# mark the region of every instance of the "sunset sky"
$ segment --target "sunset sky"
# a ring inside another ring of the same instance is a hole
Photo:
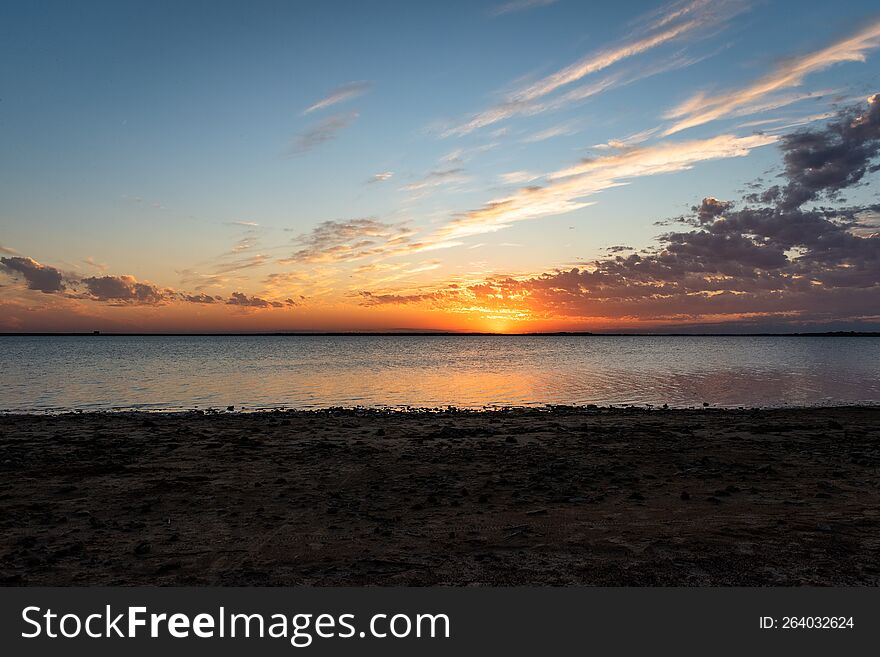
[[[880,316],[880,9],[874,1],[684,0],[672,3],[561,0],[405,2],[6,1],[0,5],[0,331],[336,331],[423,329],[507,332],[578,330],[774,330],[879,329]]]

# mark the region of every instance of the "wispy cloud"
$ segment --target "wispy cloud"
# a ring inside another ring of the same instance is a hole
[[[495,17],[515,13],[555,4],[559,0],[512,0],[498,5],[489,9],[489,15]]]
[[[676,121],[663,132],[668,135],[726,117],[744,115],[744,109],[751,107],[756,111],[762,108],[774,108],[797,101],[797,95],[767,100],[770,95],[783,90],[799,86],[807,75],[844,62],[864,62],[869,51],[880,47],[880,21],[876,21],[856,33],[825,48],[800,57],[793,58],[777,67],[773,72],[744,87],[715,94],[701,93],[696,94],[667,113],[665,117]]]
[[[487,152],[494,150],[499,146],[499,141],[489,141],[491,142],[476,145],[466,148],[456,148],[443,155],[439,160],[440,166],[459,165]]]
[[[385,171],[372,175],[366,182],[369,184],[383,182],[390,180],[394,176],[394,172],[390,171]]]
[[[522,185],[536,180],[544,176],[540,174],[524,170],[519,170],[500,174],[498,178],[501,183],[507,185]]]
[[[332,115],[311,126],[299,135],[288,151],[288,155],[293,156],[309,151],[326,142],[333,140],[339,132],[348,126],[360,115],[356,112],[349,112]]]
[[[444,136],[462,135],[520,114],[533,114],[593,96],[620,84],[644,77],[649,73],[643,72],[628,77],[618,74],[610,76],[601,81],[570,90],[566,95],[549,100],[544,99],[562,89],[625,60],[689,36],[705,36],[718,29],[733,17],[746,9],[747,5],[742,0],[717,0],[711,3],[695,0],[686,4],[676,3],[666,6],[666,13],[638,31],[635,35],[615,45],[596,51],[553,73],[507,94],[502,102],[474,115],[464,122],[445,131]],[[655,67],[654,75],[670,67]],[[679,58],[678,66],[686,61]]]
[[[823,202],[834,200],[840,191],[860,184],[880,157],[880,96],[872,96],[867,107],[847,108],[825,126],[789,134],[779,140],[785,161],[784,183],[747,196],[742,206],[708,196],[676,220],[688,227],[660,235],[653,246],[636,254],[624,246],[609,247],[607,255],[571,268],[537,275],[489,276],[472,283],[429,288],[361,292],[361,303],[368,305],[422,304],[452,312],[470,312],[527,319],[565,318],[587,320],[590,324],[716,322],[753,322],[758,319],[800,323],[839,320],[876,321],[880,298],[877,264],[880,253],[880,222],[877,205],[828,207]],[[822,198],[821,207],[805,208],[804,204]]]
[[[82,260],[82,263],[100,271],[105,271],[109,268],[107,264],[97,262],[92,256],[88,256]]]
[[[673,22],[703,10],[709,6],[714,0],[678,0],[657,8],[642,15],[637,18],[631,23],[641,27],[644,30],[653,30],[660,29]]]
[[[402,190],[412,192],[424,191],[436,187],[464,182],[470,179],[464,173],[464,169],[460,168],[452,168],[443,170],[435,170],[430,172],[420,179],[401,188]]]
[[[737,125],[738,128],[753,128],[758,127],[770,131],[780,131],[809,124],[815,122],[824,120],[835,116],[835,112],[824,112],[797,117],[785,116],[747,121]]]
[[[290,257],[279,261],[283,264],[306,264],[347,262],[381,254],[390,249],[399,247],[407,243],[413,233],[412,229],[400,224],[390,224],[371,217],[339,221],[333,220],[321,222],[310,232],[299,236],[294,240],[300,248]]]
[[[491,201],[481,208],[458,217],[436,232],[435,239],[444,241],[499,230],[513,223],[542,216],[562,214],[591,205],[585,198],[604,190],[621,185],[634,178],[686,170],[699,162],[747,155],[752,149],[775,142],[777,137],[770,135],[755,135],[744,137],[721,135],[710,139],[658,144],[641,148],[635,148],[611,155],[585,160],[577,165],[546,174],[549,184],[542,186],[525,187],[510,196]]]
[[[522,141],[526,143],[535,143],[562,136],[569,136],[577,133],[580,130],[570,122],[552,126],[524,137]]]
[[[595,144],[592,148],[600,150],[621,150],[643,142],[648,140],[659,131],[659,127],[653,128],[634,133],[622,138],[612,139],[606,142],[599,144]]]
[[[358,97],[369,91],[372,87],[373,83],[369,81],[356,81],[347,83],[338,87],[316,102],[305,109],[302,114],[309,114]]]
[[[603,70],[622,60],[637,55],[678,38],[700,27],[700,21],[692,20],[651,35],[594,53],[546,77],[511,94],[509,100],[516,103],[522,103],[538,99],[589,75]]]
[[[263,254],[257,254],[243,259],[218,263],[213,270],[217,274],[227,274],[246,269],[250,269],[262,266],[270,261],[270,256]]]

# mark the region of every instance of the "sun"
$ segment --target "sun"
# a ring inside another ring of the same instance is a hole
[[[490,317],[488,318],[484,318],[481,323],[484,331],[492,333],[506,333],[513,332],[513,324],[510,319],[497,317]]]

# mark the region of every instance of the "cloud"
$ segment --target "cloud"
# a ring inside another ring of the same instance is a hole
[[[322,222],[309,233],[301,235],[295,240],[302,248],[293,253],[291,257],[280,261],[282,264],[299,263],[318,263],[341,262],[355,260],[369,256],[382,254],[390,249],[398,248],[408,243],[414,231],[402,225],[385,223],[374,218],[360,218],[342,221],[333,220]]]
[[[835,117],[835,112],[823,112],[820,113],[796,117],[790,116],[782,116],[765,119],[760,119],[752,120],[741,123],[736,126],[738,128],[763,127],[767,130],[778,131],[782,131]]]
[[[576,268],[525,278],[494,278],[456,290],[443,290],[413,294],[363,292],[363,305],[428,304],[450,312],[506,313],[528,319],[567,318],[620,324],[645,322],[738,321],[765,316],[811,321],[869,318],[880,305],[880,236],[864,238],[851,234],[849,215],[808,211],[785,212],[773,207],[730,211],[701,228],[660,236],[659,247],[649,254],[616,255],[624,249],[611,249],[613,255]]]
[[[778,137],[767,135],[755,135],[744,137],[721,135],[710,139],[663,143],[628,150],[608,156],[584,160],[580,164],[547,174],[548,185],[522,188],[512,195],[492,201],[480,208],[464,214],[437,231],[435,238],[443,240],[455,239],[505,228],[512,223],[543,216],[560,214],[585,207],[590,204],[582,199],[607,189],[624,184],[632,178],[686,170],[698,162],[724,158],[745,156],[753,149],[776,141]]]
[[[246,269],[256,268],[268,263],[271,259],[268,255],[262,254],[256,254],[247,258],[237,260],[220,262],[214,268],[215,274],[227,274]],[[242,245],[240,241],[237,246],[241,247]]]
[[[500,174],[498,177],[501,183],[507,185],[520,185],[535,181],[544,175],[524,170],[519,170]]]
[[[478,302],[495,298],[514,299],[530,310],[555,316],[600,317],[617,321],[626,318],[655,321],[718,318],[733,319],[756,314],[789,314],[802,320],[857,318],[870,314],[880,301],[880,279],[877,266],[880,259],[880,239],[855,237],[849,230],[851,223],[848,211],[840,214],[764,207],[729,211],[699,229],[662,235],[658,251],[647,255],[618,256],[594,262],[587,268],[556,272],[521,281],[510,279],[490,281],[473,289]]]
[[[390,305],[401,305],[419,303],[427,301],[438,301],[449,296],[441,292],[424,293],[403,295],[401,294],[377,294],[367,291],[361,291],[359,294],[361,298],[361,305],[369,306]]]
[[[9,255],[14,255],[12,256],[19,255],[17,251],[9,247],[6,247],[1,244],[0,245],[0,253],[6,254]]]
[[[522,88],[509,96],[511,102],[522,103],[536,100],[589,75],[603,70],[624,59],[634,56],[678,38],[700,26],[700,21],[690,21],[654,34],[594,53],[532,84]]]
[[[252,308],[279,308],[297,305],[291,298],[283,301],[270,300],[235,292],[225,301],[222,296],[199,293],[188,293],[158,286],[147,281],[141,281],[130,275],[107,275],[78,278],[72,274],[63,277],[59,270],[25,257],[0,258],[0,269],[14,275],[24,277],[29,289],[47,293],[66,293],[62,296],[71,299],[79,299],[103,303],[113,306],[155,306],[176,303],[209,304],[222,304],[244,306]]]
[[[420,179],[412,183],[405,185],[401,189],[405,191],[421,191],[439,186],[464,182],[470,179],[464,173],[464,169],[460,168],[449,168],[451,169],[435,170],[430,172]]]
[[[108,265],[101,263],[97,262],[92,256],[88,256],[82,260],[82,263],[100,271],[105,271],[108,269]]]
[[[493,141],[488,143],[481,144],[466,148],[459,147],[452,150],[442,156],[437,162],[443,167],[455,165],[459,165],[474,158],[476,156],[492,150],[499,146],[498,142]]]
[[[659,129],[659,127],[638,132],[619,139],[612,139],[604,143],[594,145],[593,148],[599,150],[622,150],[630,147],[636,144],[649,140]]]
[[[230,297],[225,303],[228,305],[251,308],[282,308],[288,305],[294,305],[293,301],[289,299],[284,302],[267,300],[254,296],[249,297],[245,294],[240,292],[233,292]]]
[[[131,275],[113,276],[104,276],[83,278],[80,282],[86,289],[89,298],[98,301],[137,305],[156,305],[175,299],[174,291],[167,289],[162,289],[148,282],[141,282]]]
[[[372,88],[373,83],[369,81],[356,81],[344,84],[338,87],[316,102],[305,109],[302,114],[307,114],[330,107],[339,103],[355,98],[364,94]]]
[[[369,184],[383,182],[390,180],[394,176],[394,172],[388,171],[375,174],[369,178],[366,182]]]
[[[338,133],[352,123],[360,115],[356,112],[349,112],[332,115],[309,127],[297,137],[294,143],[288,151],[288,155],[297,155],[309,151],[322,144],[335,139]]]
[[[702,200],[701,205],[692,207],[691,209],[699,223],[704,224],[711,222],[729,210],[734,205],[730,202],[721,201],[713,197],[707,197]]]
[[[821,130],[796,132],[782,138],[781,147],[784,155],[785,171],[789,181],[783,192],[784,207],[793,208],[817,199],[823,193],[833,198],[836,193],[859,182],[869,170],[876,171],[877,167],[872,166],[872,162],[880,153],[880,93],[869,98],[867,111],[862,113],[857,110],[842,112],[838,119],[829,123]]]
[[[552,126],[527,136],[522,141],[526,143],[535,143],[562,136],[569,136],[577,133],[578,129],[569,123]]]
[[[880,46],[880,20],[827,47],[804,56],[793,58],[777,67],[773,72],[744,87],[716,94],[698,93],[667,113],[665,117],[676,120],[674,124],[665,130],[664,135],[668,135],[732,115],[742,115],[742,110],[760,101],[770,94],[800,85],[807,75],[844,62],[864,62],[868,52]]]
[[[257,245],[258,241],[256,237],[251,236],[247,237],[244,237],[238,240],[232,247],[229,254],[237,254],[249,250]]]
[[[558,0],[510,0],[512,1],[497,5],[489,10],[489,15],[495,17],[529,10],[554,4]]]
[[[766,188],[746,197],[743,206],[708,196],[678,220],[691,228],[661,234],[653,248],[622,256],[623,247],[611,247],[610,255],[568,270],[559,270],[535,276],[491,278],[462,288],[421,291],[417,294],[363,293],[363,304],[438,304],[452,312],[502,313],[512,318],[570,318],[606,323],[741,322],[770,317],[783,321],[876,320],[880,296],[880,205],[805,208],[803,202],[859,184],[865,171],[878,168],[876,97],[866,109],[843,109],[837,120],[811,131],[803,131],[784,137],[779,143],[786,162],[784,175],[788,182],[781,189]]]
[[[671,63],[652,67],[643,67],[627,76],[616,74],[594,83],[575,88],[563,95],[552,99],[543,100],[561,89],[628,59],[689,36],[706,36],[746,9],[746,4],[739,0],[716,0],[710,3],[699,0],[687,4],[687,9],[680,3],[667,4],[663,17],[642,28],[633,36],[613,46],[596,51],[549,75],[506,94],[503,101],[473,116],[463,123],[445,131],[444,136],[461,136],[519,114],[534,114],[585,99],[619,85],[628,84],[639,79],[693,63],[698,60],[677,57]]]
[[[598,174],[602,176],[616,179],[626,177],[644,176],[683,170],[691,167],[695,162],[746,156],[754,148],[773,143],[778,139],[774,136],[756,135],[741,137],[725,134],[710,138],[680,142],[664,142],[647,147],[630,149],[617,154],[596,158],[585,159],[580,164],[549,174],[550,181],[588,174]]]
[[[203,293],[191,295],[187,294],[181,295],[181,299],[189,303],[208,304],[213,304],[222,301],[222,297],[218,296],[213,296]]]
[[[0,269],[4,270],[10,275],[23,277],[27,285],[28,289],[35,290],[48,294],[60,292],[65,289],[60,271],[53,267],[42,264],[28,257],[0,257]]]

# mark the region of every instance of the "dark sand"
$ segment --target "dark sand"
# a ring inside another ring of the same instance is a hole
[[[213,585],[518,585],[522,584],[655,585],[880,585],[880,407],[753,411],[519,410],[486,413],[300,412],[248,414],[73,414],[58,416],[0,415],[0,582],[7,584],[52,585],[208,584]]]

